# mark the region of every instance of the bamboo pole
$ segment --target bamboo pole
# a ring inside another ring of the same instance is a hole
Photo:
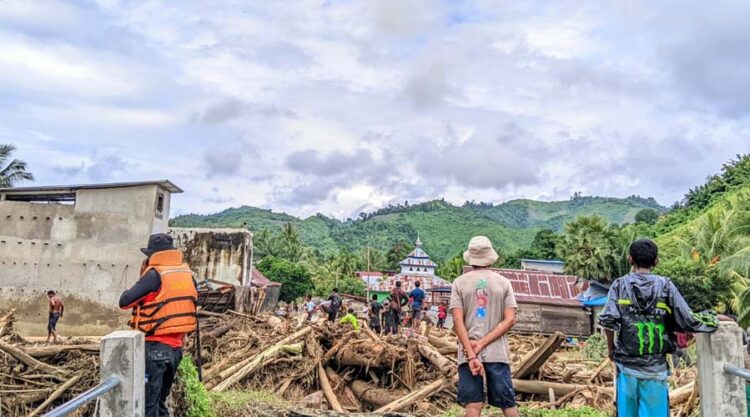
[[[51,404],[55,401],[66,391],[80,380],[81,375],[76,375],[63,384],[56,390],[39,406],[35,410],[30,413],[28,417],[34,417],[41,413],[45,409]]]

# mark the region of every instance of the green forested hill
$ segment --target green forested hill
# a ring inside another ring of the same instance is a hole
[[[478,211],[488,217],[510,227],[519,228],[545,228],[560,231],[567,222],[579,216],[586,215],[599,215],[604,217],[612,223],[620,224],[633,222],[637,212],[645,208],[652,208],[658,211],[665,210],[653,198],[647,199],[635,196],[623,199],[600,197],[589,197],[575,196],[571,199],[566,201],[545,202],[524,199],[511,201],[495,206],[490,206],[482,204],[476,205],[469,203],[465,205]]]
[[[298,228],[303,244],[329,254],[344,248],[355,251],[368,246],[385,250],[397,242],[413,242],[419,232],[424,242],[425,249],[438,261],[450,258],[460,253],[473,235],[482,234],[489,236],[501,252],[508,253],[528,247],[537,231],[543,228],[560,230],[565,223],[581,215],[598,214],[617,224],[632,222],[636,212],[644,208],[664,209],[653,200],[634,197],[623,199],[575,196],[570,201],[544,202],[528,200],[516,200],[498,205],[467,203],[460,207],[439,200],[413,205],[390,206],[372,213],[362,214],[358,220],[339,221],[319,214],[303,220],[286,214],[246,206],[228,209],[213,215],[184,215],[172,219],[171,225],[184,227],[247,227],[256,232],[263,230],[279,230],[284,223],[292,223]]]

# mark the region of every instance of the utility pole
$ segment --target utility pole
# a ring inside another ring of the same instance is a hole
[[[370,248],[368,245],[367,250],[367,268],[366,289],[366,300],[365,302],[366,306],[369,301],[370,297],[370,275],[371,261]]]

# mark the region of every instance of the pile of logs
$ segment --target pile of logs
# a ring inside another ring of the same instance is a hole
[[[249,315],[229,310],[225,313],[199,312],[201,328],[201,351],[190,337],[185,352],[201,359],[203,383],[210,392],[237,391],[268,391],[294,407],[287,415],[325,415],[367,413],[383,416],[393,416],[405,413],[420,415],[438,415],[455,403],[457,342],[454,336],[446,331],[429,328],[411,338],[377,335],[365,326],[360,332],[325,322],[306,323],[303,315],[283,319],[267,315]],[[61,344],[43,345],[29,343],[13,332],[13,311],[0,314],[0,392],[2,416],[39,415],[98,383],[98,343],[68,340]],[[565,337],[559,333],[547,337],[511,335],[509,339],[513,382],[520,403],[533,408],[558,408],[588,405],[603,410],[612,410],[614,366],[608,359],[601,362],[588,361],[580,356],[579,349],[565,345]],[[670,399],[674,415],[688,415],[697,402],[694,367],[677,371]],[[236,415],[264,414],[262,409],[239,410]],[[79,416],[93,415],[93,406],[88,406]],[[182,410],[175,410],[175,416],[183,415]]]
[[[3,416],[38,416],[59,404],[89,389],[98,383],[98,364],[99,344],[84,341],[68,341],[64,344],[48,345],[36,345],[26,342],[13,332],[13,310],[0,317],[0,408]],[[93,406],[82,408],[79,415],[93,415]]]

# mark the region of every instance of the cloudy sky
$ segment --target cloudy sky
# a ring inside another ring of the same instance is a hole
[[[418,201],[443,197],[457,203],[470,200],[498,202],[517,198],[566,199],[574,192],[611,196],[644,195],[669,205],[736,154],[750,152],[750,2],[600,2],[432,1],[428,0],[159,2],[103,0],[84,3],[0,1],[0,142],[18,146],[17,156],[29,162],[39,184],[110,182],[168,178],[186,190],[174,199],[173,214],[216,211],[244,203],[305,216],[319,212],[342,218],[403,200]]]

